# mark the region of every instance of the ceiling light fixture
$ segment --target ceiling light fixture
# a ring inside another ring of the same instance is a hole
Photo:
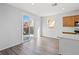
[[[34,5],[34,3],[31,4]]]
[[[56,3],[52,3],[52,5],[53,7],[59,5]]]
[[[61,9],[64,10],[64,8]]]

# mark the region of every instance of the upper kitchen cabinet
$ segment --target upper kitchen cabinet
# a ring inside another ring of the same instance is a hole
[[[76,27],[79,27],[79,16],[74,16],[75,24]]]
[[[72,16],[65,16],[67,17],[63,17],[63,27],[74,27],[75,26],[74,17]]]
[[[74,16],[75,22],[78,21],[79,21],[79,16]]]

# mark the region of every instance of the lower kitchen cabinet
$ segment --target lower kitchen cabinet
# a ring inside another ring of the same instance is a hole
[[[64,55],[79,55],[79,40],[69,39],[61,38],[59,41],[59,54]]]

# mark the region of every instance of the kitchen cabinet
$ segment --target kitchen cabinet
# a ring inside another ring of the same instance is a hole
[[[74,16],[75,23],[77,21],[79,21],[79,16]]]
[[[74,17],[72,16],[65,16],[67,17],[63,17],[63,27],[74,27],[75,26]]]
[[[70,39],[66,38],[68,39],[64,38],[60,38],[59,43],[59,54],[66,55],[79,55],[79,40],[74,39]],[[78,34],[78,36],[79,36],[79,35]],[[75,36],[74,35],[74,37],[75,37]]]

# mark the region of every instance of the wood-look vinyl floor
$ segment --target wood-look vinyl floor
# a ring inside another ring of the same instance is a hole
[[[44,37],[39,38],[41,39],[35,39],[33,38],[29,41],[19,45],[6,49],[0,52],[0,55],[58,55],[58,44],[59,44],[57,39],[50,38]]]

